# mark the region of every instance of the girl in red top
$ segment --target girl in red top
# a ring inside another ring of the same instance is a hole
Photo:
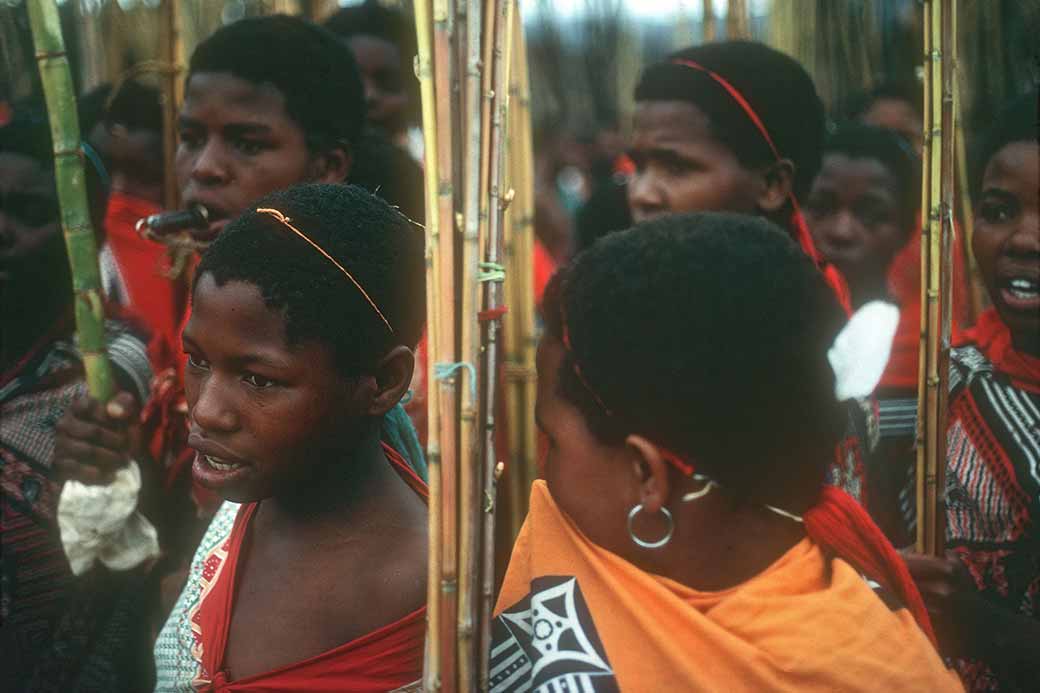
[[[196,554],[188,581],[156,644],[157,679],[160,690],[387,691],[420,679],[425,626],[426,544],[425,487],[395,450],[380,440],[381,421],[407,391],[424,317],[423,235],[403,215],[357,186],[309,184],[269,196],[229,225],[202,258],[194,285],[192,313],[183,333],[190,445],[195,452],[193,478],[225,499]]]

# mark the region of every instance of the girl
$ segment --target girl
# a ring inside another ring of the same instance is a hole
[[[547,335],[539,347],[536,416],[550,444],[543,481],[534,483],[530,512],[515,546],[497,606],[491,667],[492,690],[949,691],[960,687],[932,648],[927,613],[903,563],[860,507],[845,493],[824,484],[827,462],[845,424],[825,353],[844,321],[844,313],[808,257],[770,224],[746,215],[698,214],[663,217],[602,239],[564,271],[546,294]],[[882,586],[879,595],[861,575]]]
[[[380,441],[381,421],[407,391],[423,321],[423,238],[404,216],[357,186],[309,184],[267,197],[228,226],[202,258],[194,283],[192,313],[183,334],[190,445],[195,451],[194,480],[225,498],[198,548],[185,587],[155,646],[159,690],[268,691],[328,690],[387,691],[420,678],[424,637],[426,527],[425,486],[394,448]]]

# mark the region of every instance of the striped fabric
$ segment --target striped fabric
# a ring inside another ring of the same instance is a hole
[[[947,442],[947,545],[958,553],[985,598],[1012,611],[1040,619],[1040,531],[1035,524],[1040,516],[1040,394],[1015,387],[975,346],[952,350],[950,409]],[[961,662],[957,665],[969,690],[1003,690],[1000,677],[981,662]]]
[[[59,487],[52,479],[50,466],[55,442],[54,427],[70,403],[86,392],[79,356],[72,342],[59,339],[44,345],[0,385],[0,442],[2,526],[2,597],[0,611],[3,625],[4,663],[0,677],[1,690],[74,690],[86,680],[97,682],[100,690],[116,690],[128,681],[114,657],[127,655],[125,645],[112,644],[110,657],[98,649],[102,643],[112,643],[113,628],[138,640],[144,631],[125,628],[124,607],[136,608],[142,605],[114,594],[90,594],[74,580],[62,550],[55,519]],[[150,375],[144,343],[131,334],[110,323],[108,352],[120,382],[144,400]]]

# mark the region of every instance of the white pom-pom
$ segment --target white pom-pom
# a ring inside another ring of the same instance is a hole
[[[828,353],[828,358],[835,375],[835,396],[840,401],[869,396],[878,385],[890,357],[892,344],[898,326],[900,314],[898,308],[889,302],[873,301],[862,306],[850,319],[847,325],[838,335]]]

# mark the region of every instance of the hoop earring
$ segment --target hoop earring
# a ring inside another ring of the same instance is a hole
[[[674,524],[671,512],[663,506],[660,511],[666,518],[668,522],[668,528],[666,533],[662,538],[655,541],[647,541],[643,540],[636,535],[633,528],[633,521],[636,515],[643,510],[643,504],[638,504],[631,509],[628,515],[627,525],[631,540],[638,546],[642,548],[653,549],[660,548],[666,545],[672,537],[674,530]]]

